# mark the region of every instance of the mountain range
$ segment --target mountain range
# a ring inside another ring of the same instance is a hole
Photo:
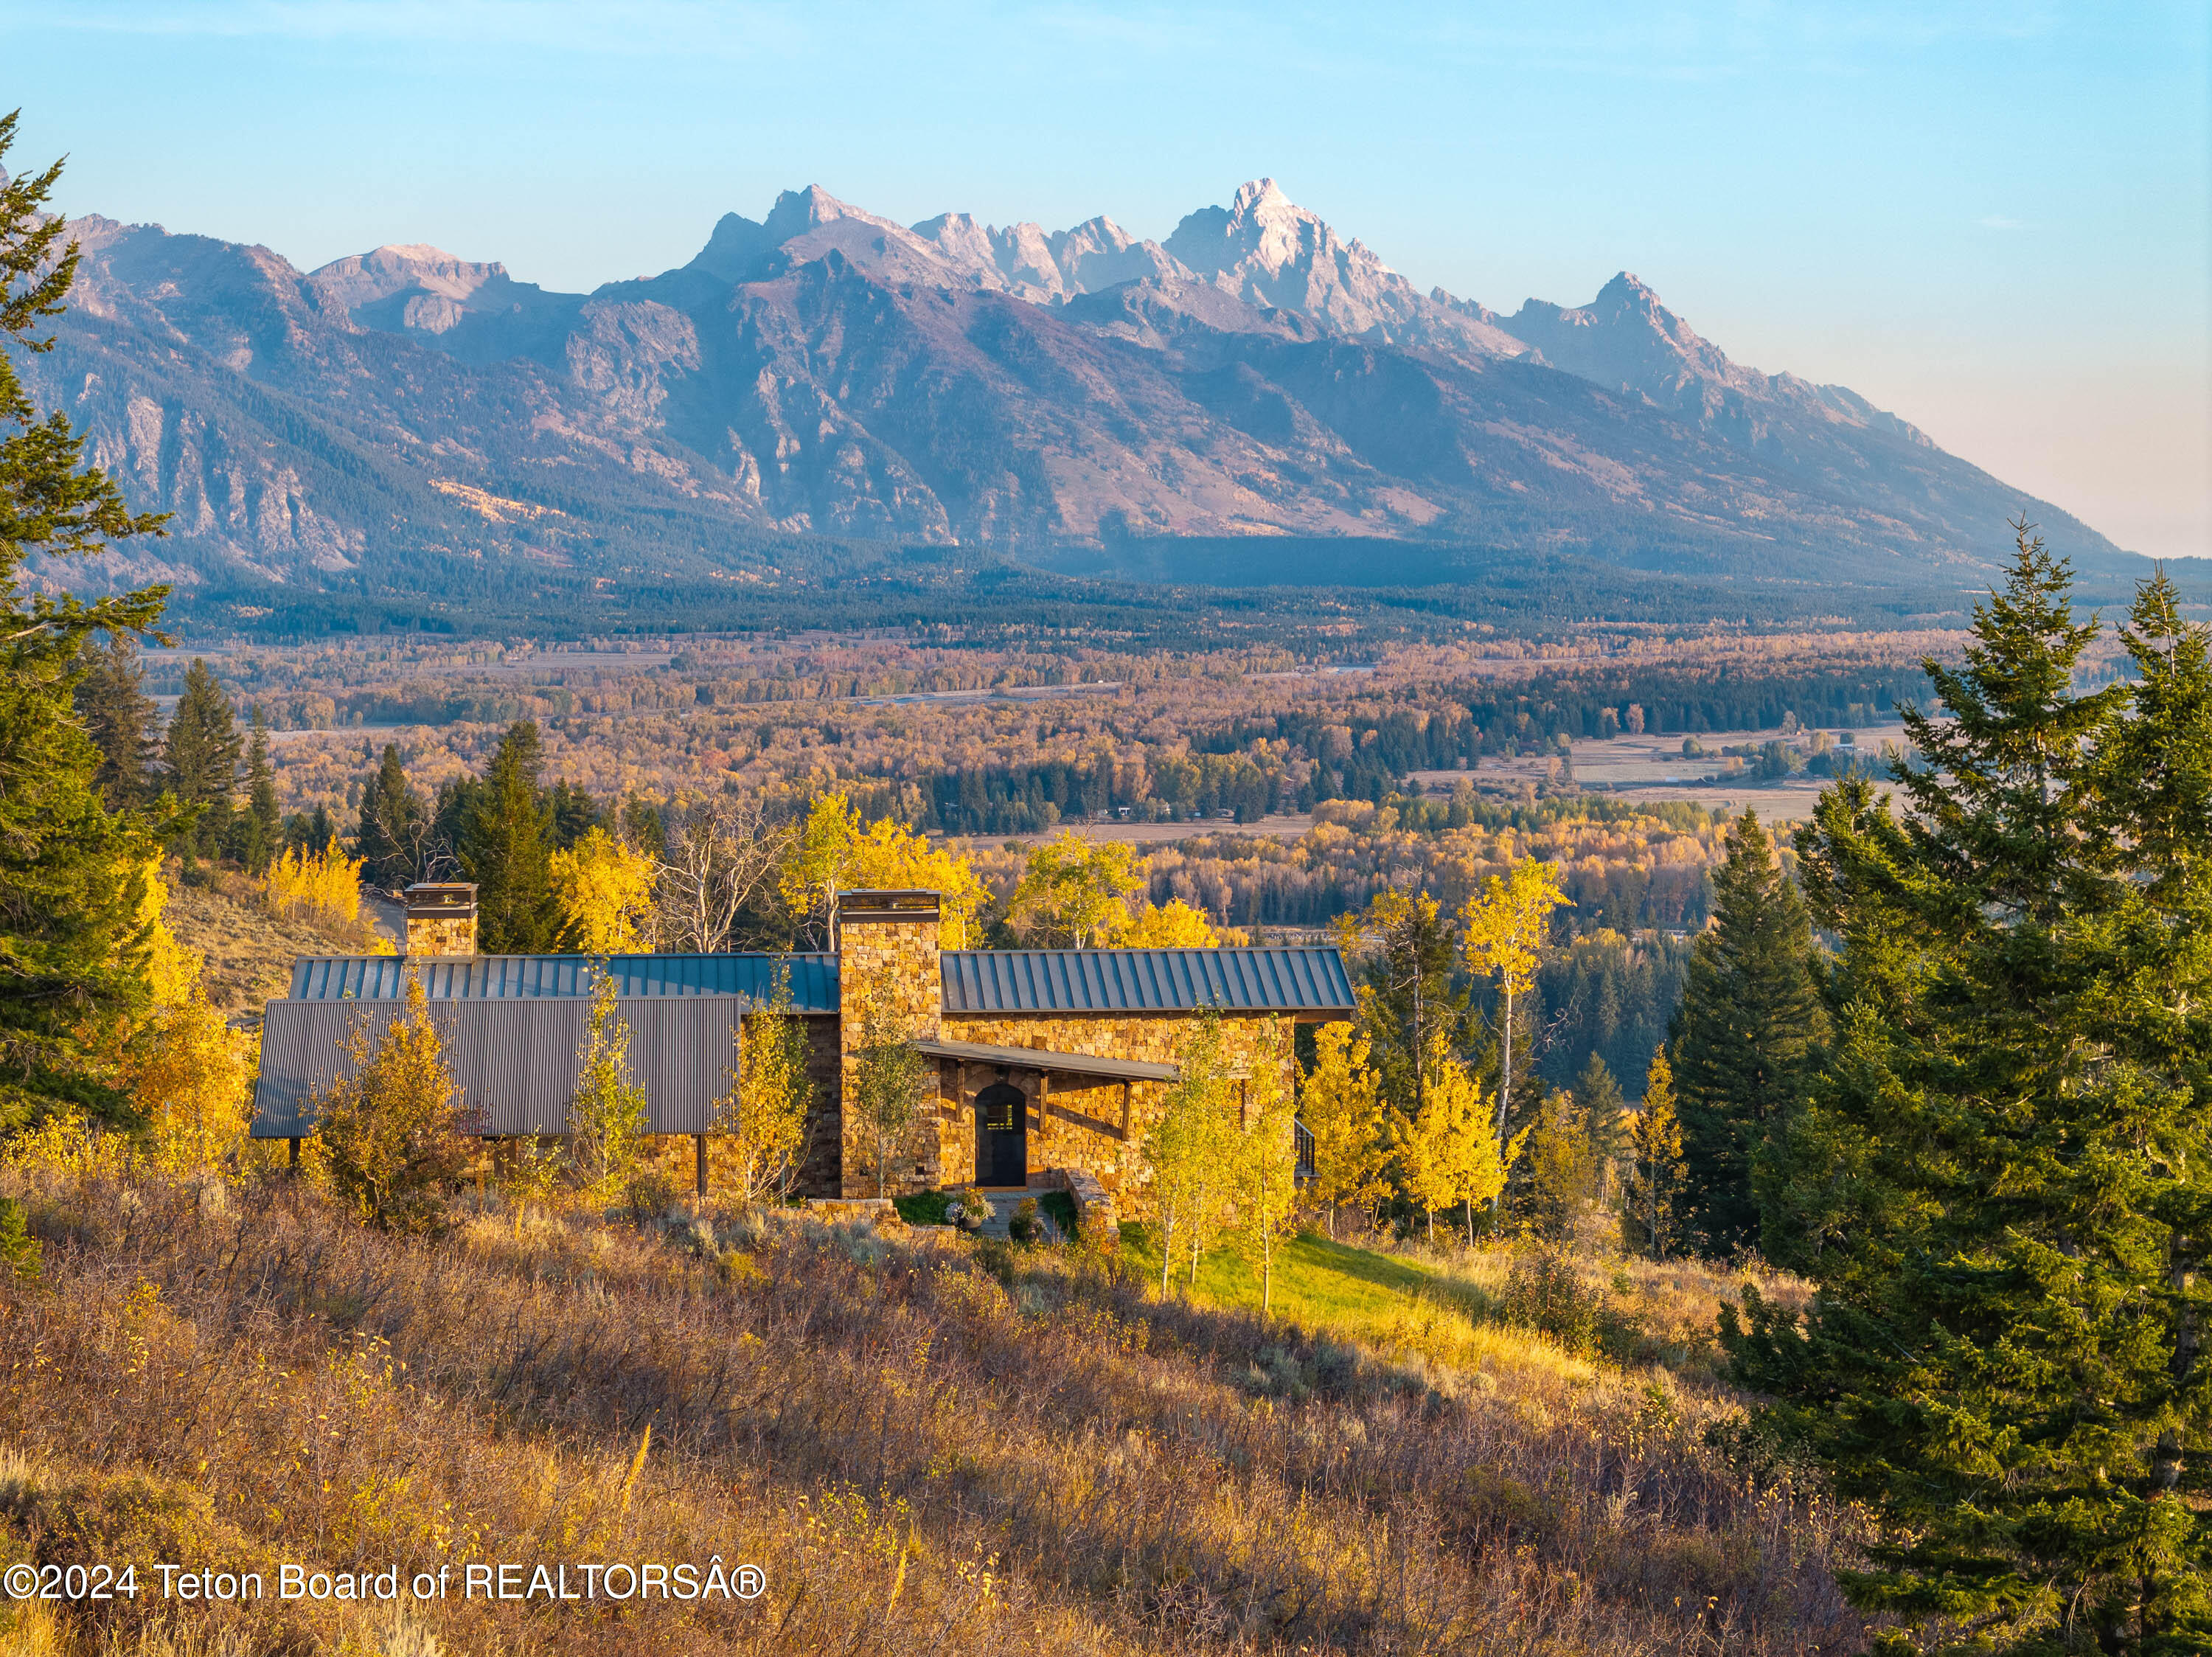
[[[1059,233],[947,214],[906,227],[811,189],[784,193],[762,221],[726,215],[687,265],[581,295],[553,292],[427,246],[389,246],[303,272],[269,249],[88,216],[73,222],[83,263],[53,350],[24,364],[35,395],[67,412],[136,505],[173,513],[170,535],[112,560],[103,581],[168,580],[198,594],[406,591],[448,604],[517,574],[555,574],[588,590],[802,578],[832,549],[951,547],[1112,574],[1180,539],[1207,549],[1249,537],[1296,537],[1307,566],[1355,582],[1376,540],[1403,543],[1392,567],[1458,581],[1487,553],[1565,551],[1632,570],[1809,583],[1979,585],[2022,511],[2087,569],[2136,564],[2088,527],[1958,458],[1850,391],[1737,365],[1626,271],[1575,308],[1530,300],[1510,315],[1412,282],[1261,179],[1152,242],[1101,216]]]

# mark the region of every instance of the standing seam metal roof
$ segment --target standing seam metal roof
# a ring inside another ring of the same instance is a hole
[[[778,970],[789,966],[793,1009],[805,1014],[835,1014],[838,1008],[836,959],[826,954],[726,953],[722,954],[635,954],[608,957],[605,965],[623,997],[738,995],[763,1004],[773,999]],[[428,1000],[567,998],[590,995],[598,964],[590,957],[574,955],[412,957]],[[301,958],[294,967],[289,998],[297,1001],[394,1000],[404,997],[408,956]]]
[[[1188,1012],[1213,1004],[1225,1012],[1352,1013],[1356,998],[1340,952],[1331,947],[1206,949],[947,951],[940,957],[944,1012],[951,1015]],[[610,957],[605,965],[623,996],[736,995],[761,1004],[771,1000],[779,968],[788,964],[794,1011],[831,1014],[839,1011],[838,964],[834,954],[635,954]],[[587,996],[597,975],[593,959],[576,955],[419,957],[413,963],[430,1001],[561,998]],[[301,958],[294,968],[289,999],[296,1001],[386,1001],[404,997],[408,957]]]
[[[1186,1012],[1212,1005],[1227,1012],[1352,1012],[1357,1003],[1340,952],[1334,948],[1261,948],[994,951],[945,952],[941,961],[946,1015],[1025,1013]]]

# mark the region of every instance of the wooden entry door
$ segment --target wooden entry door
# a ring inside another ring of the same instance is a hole
[[[1026,1133],[1027,1100],[1022,1090],[1002,1080],[979,1091],[975,1100],[976,1124],[976,1184],[982,1186],[1025,1186],[1027,1179]]]

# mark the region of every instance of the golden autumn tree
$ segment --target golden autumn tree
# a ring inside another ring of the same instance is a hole
[[[652,912],[656,863],[653,858],[623,844],[602,827],[594,826],[568,850],[553,851],[550,859],[550,878],[562,915],[561,941],[568,949],[594,955],[632,953],[643,947],[641,927]]]
[[[1112,947],[1128,948],[1216,948],[1226,945],[1242,946],[1249,942],[1249,934],[1237,928],[1216,928],[1205,912],[1176,898],[1164,905],[1146,904],[1117,930],[1110,933],[1104,941]]]
[[[1314,1175],[1308,1186],[1308,1199],[1328,1215],[1332,1235],[1336,1209],[1349,1206],[1369,1209],[1390,1193],[1388,1168],[1390,1154],[1382,1076],[1370,1066],[1370,1041],[1353,1023],[1340,1021],[1322,1025],[1315,1030],[1315,1062],[1302,1077],[1297,1116],[1314,1140]]]
[[[1553,911],[1569,902],[1561,887],[1559,863],[1528,857],[1516,864],[1505,876],[1492,876],[1480,895],[1470,900],[1463,912],[1464,953],[1469,968],[1479,976],[1494,978],[1499,987],[1503,1014],[1500,1023],[1501,1079],[1492,1136],[1503,1156],[1513,1088],[1514,1023],[1516,1002],[1531,989]]]
[[[1238,1129],[1236,1093],[1218,1011],[1209,1007],[1184,1037],[1176,1053],[1178,1078],[1167,1087],[1160,1112],[1146,1133],[1141,1152],[1149,1176],[1149,1192],[1161,1246],[1161,1293],[1165,1295],[1177,1250],[1187,1252],[1194,1284],[1198,1259],[1226,1228],[1233,1199],[1231,1162]]]
[[[409,972],[404,1012],[378,1034],[366,1012],[344,1041],[345,1073],[315,1101],[316,1126],[308,1147],[310,1167],[368,1222],[389,1230],[438,1234],[447,1229],[446,1198],[458,1186],[476,1152],[468,1136],[472,1122],[445,1058],[443,1041],[430,1014],[422,984]]]
[[[750,1203],[785,1197],[797,1177],[805,1148],[807,1113],[813,1091],[807,1069],[809,1043],[805,1021],[793,1014],[788,966],[779,970],[771,1002],[744,1014],[738,1069],[731,1092],[715,1106],[714,1131],[725,1136],[734,1164],[733,1175],[742,1199]]]
[[[1070,831],[1033,848],[1010,903],[1010,918],[1026,940],[1040,945],[1090,948],[1115,940],[1130,927],[1129,900],[1145,886],[1143,860],[1125,843],[1087,840]],[[1169,924],[1185,925],[1179,918]]]
[[[333,839],[319,852],[309,852],[305,847],[288,848],[272,863],[258,884],[267,907],[277,916],[349,923],[359,918],[362,861],[348,857]]]
[[[1432,1242],[1436,1211],[1463,1205],[1468,1242],[1474,1242],[1473,1205],[1493,1202],[1503,1190],[1507,1167],[1520,1142],[1502,1148],[1490,1133],[1490,1114],[1474,1076],[1447,1045],[1438,1041],[1426,1066],[1429,1076],[1418,1112],[1396,1121],[1393,1139],[1401,1195],[1424,1210]]]
[[[258,1035],[234,1030],[206,998],[200,957],[179,944],[161,918],[168,892],[156,859],[148,867],[139,922],[148,929],[152,1008],[123,1068],[133,1105],[145,1119],[150,1148],[160,1164],[177,1169],[215,1167],[240,1146],[250,1124],[252,1089],[258,1057]]]
[[[791,844],[778,874],[778,892],[802,929],[825,936],[834,897],[840,891],[866,889],[930,889],[941,893],[940,943],[947,950],[968,947],[975,918],[991,895],[966,858],[934,846],[924,837],[888,818],[865,824],[843,791],[834,791],[817,797]]]
[[[1294,1125],[1295,1099],[1284,1086],[1284,1034],[1279,1024],[1271,1023],[1252,1057],[1241,1110],[1241,1133],[1234,1148],[1236,1223],[1239,1241],[1249,1256],[1255,1258],[1261,1273],[1263,1319],[1272,1313],[1273,1262],[1279,1246],[1296,1224],[1299,1209]]]
[[[1656,1260],[1665,1260],[1678,1228],[1676,1211],[1686,1181],[1682,1126],[1675,1106],[1671,1068],[1663,1045],[1656,1050],[1647,1075],[1641,1106],[1632,1120],[1626,1137],[1631,1164],[1626,1204],[1627,1240]]]

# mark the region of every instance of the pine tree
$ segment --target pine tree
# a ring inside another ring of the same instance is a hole
[[[94,780],[104,804],[112,812],[146,804],[152,795],[152,770],[160,747],[155,734],[159,717],[155,704],[143,691],[143,671],[136,639],[127,632],[110,634],[104,646],[92,645],[85,654],[91,666],[76,691],[76,712],[101,756]]]
[[[204,660],[196,657],[187,670],[185,689],[166,733],[163,756],[169,784],[182,804],[201,808],[190,838],[190,847],[202,856],[217,856],[229,838],[243,740],[238,732],[231,704]]]
[[[252,711],[247,751],[247,806],[240,820],[239,859],[250,874],[263,874],[281,845],[282,816],[270,758],[266,726],[258,706]]]
[[[1601,1201],[1611,1202],[1614,1191],[1613,1183],[1614,1166],[1626,1155],[1629,1108],[1624,1093],[1601,1054],[1593,1049],[1571,1087],[1574,1098],[1584,1118],[1597,1165]]]
[[[562,923],[557,898],[551,886],[548,819],[539,802],[538,779],[543,755],[535,722],[521,721],[512,726],[502,740],[463,824],[458,857],[468,877],[477,884],[480,947],[488,953],[529,953],[555,948]]]
[[[1663,1045],[1655,1051],[1645,1080],[1643,1100],[1628,1130],[1627,1148],[1631,1163],[1624,1228],[1626,1242],[1656,1261],[1667,1258],[1676,1238],[1676,1213],[1684,1179],[1682,1132],[1675,1108],[1671,1071]]]
[[[2069,570],[2022,528],[2007,583],[1978,608],[1964,667],[1927,666],[1946,718],[1907,716],[1928,767],[1893,768],[1905,813],[1857,779],[1829,791],[1798,844],[1812,911],[1844,943],[1828,995],[1837,1036],[1768,1185],[1791,1209],[1790,1250],[1817,1289],[1802,1323],[1747,1292],[1743,1321],[1724,1315],[1724,1337],[1740,1380],[1774,1398],[1765,1425],[1825,1459],[1842,1496],[1864,1504],[1882,1526],[1867,1569],[1841,1577],[1855,1602],[1936,1627],[1896,1648],[2041,1652],[2185,1653],[2212,1645],[2211,1413],[2200,1348],[2212,1308],[2205,1277],[2212,1215],[2212,911],[2203,881],[2212,815],[2212,643],[2179,619],[2167,583],[2146,587],[2124,637],[2141,680],[2081,696],[2074,674],[2095,627],[2072,616]]]
[[[146,1000],[145,927],[140,920],[155,827],[133,811],[105,807],[94,784],[102,755],[77,718],[73,703],[93,636],[143,635],[157,622],[167,589],[161,587],[87,602],[34,591],[21,574],[29,557],[93,557],[129,536],[161,533],[161,517],[131,514],[108,478],[82,463],[83,442],[58,412],[41,421],[18,377],[10,351],[50,349],[35,331],[59,313],[78,265],[75,244],[64,245],[64,222],[46,207],[59,163],[39,174],[0,174],[0,1129],[66,1104],[115,1111],[122,1097],[101,1057],[117,1020]],[[15,116],[0,116],[0,161],[14,142]]]
[[[1813,971],[1813,941],[1803,900],[1782,868],[1754,812],[1747,809],[1729,831],[1726,861],[1713,873],[1715,903],[1712,924],[1695,941],[1670,1057],[1688,1167],[1685,1221],[1716,1252],[1729,1252],[1759,1241],[1759,1215],[1752,1183],[1753,1161],[1771,1136],[1778,1133],[1802,1097],[1808,1058],[1825,1026]]]

